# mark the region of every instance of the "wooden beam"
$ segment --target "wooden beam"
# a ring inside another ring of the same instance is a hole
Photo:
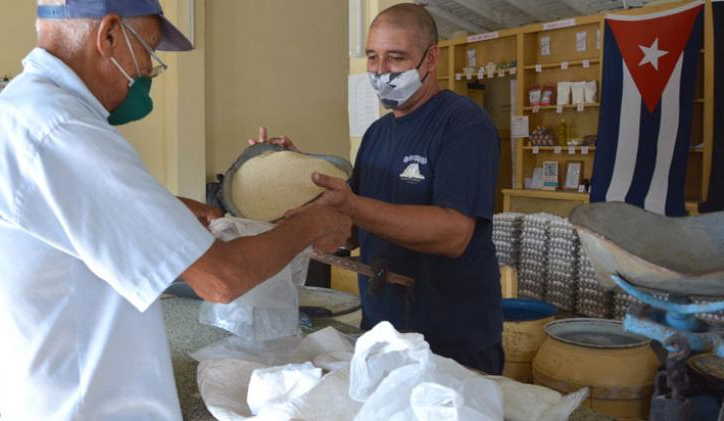
[[[584,6],[582,1],[578,0],[560,0],[560,1],[580,15],[586,15],[591,13],[591,10],[590,10]]]
[[[451,0],[454,2],[487,20],[496,24],[501,28],[517,27],[525,24],[536,18],[524,11],[516,8],[518,13],[503,13],[490,7],[485,7],[480,3],[473,0]]]
[[[488,32],[490,28],[485,28],[467,21],[456,16],[452,14],[447,11],[436,6],[428,5],[426,8],[430,13],[437,17],[445,20],[455,25],[472,33],[479,33]]]
[[[528,0],[504,0],[509,4],[521,10],[525,10],[529,14],[535,16],[537,21],[542,21],[540,22],[559,19],[562,17],[551,13],[550,8],[544,4],[540,4],[539,0],[532,1]],[[564,14],[573,17],[577,14],[573,9],[567,6],[567,3],[563,3],[570,11],[570,13]]]

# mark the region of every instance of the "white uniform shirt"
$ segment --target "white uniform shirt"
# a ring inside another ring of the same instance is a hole
[[[181,416],[170,359],[169,348],[158,297],[172,281],[199,258],[212,244],[213,238],[177,199],[159,185],[144,167],[133,147],[107,121],[108,113],[71,69],[45,50],[35,48],[24,61],[24,71],[0,95],[0,412],[3,421],[31,420],[148,421],[181,420]]]

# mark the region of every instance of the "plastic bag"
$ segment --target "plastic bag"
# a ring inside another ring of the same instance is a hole
[[[258,416],[254,416],[247,402],[251,385],[252,374],[255,370],[284,365],[299,363],[325,356],[335,356],[339,359],[351,358],[352,341],[331,326],[303,338],[299,337],[284,338],[259,344],[245,344],[232,336],[194,353],[192,357],[200,361],[197,373],[198,386],[203,400],[214,417],[221,421],[265,420],[282,421],[292,419],[310,421],[351,421],[362,405],[342,393],[349,388],[349,368],[340,369],[326,375],[312,389],[300,396],[270,405],[259,405],[262,409]],[[302,369],[308,368],[310,364],[303,364]],[[251,400],[259,400],[259,392],[256,396]]]
[[[458,391],[452,388],[435,383],[422,383],[414,387],[410,396],[410,405],[417,421],[448,421],[475,420],[498,419],[503,409],[498,406],[493,409],[494,413],[487,413],[491,407],[476,408],[470,407],[464,396],[471,396],[475,397],[482,396],[489,392],[490,384],[482,378],[470,378],[464,382],[462,390]]]
[[[229,336],[190,354],[191,357],[200,362],[205,360],[224,359],[237,359],[259,363],[268,366],[274,366],[311,361],[319,357],[331,356],[334,361],[343,361],[348,354],[351,361],[351,353],[354,348],[352,340],[332,327],[327,327],[305,337],[299,336],[293,336],[257,343],[249,343],[241,338],[234,336]]]
[[[574,393],[564,396],[554,390],[542,386],[522,383],[502,376],[486,376],[486,378],[496,381],[502,390],[504,399],[504,411],[506,421],[566,421],[574,410],[585,400],[589,392],[588,388],[584,388]]]
[[[391,372],[379,385],[362,407],[354,421],[373,421],[382,419],[392,421],[418,421],[420,416],[428,417],[439,416],[443,418],[426,418],[442,421],[503,421],[503,403],[502,392],[496,383],[463,367],[453,360],[433,355],[421,365],[406,365]]]
[[[298,334],[299,304],[297,285],[302,286],[306,279],[309,262],[309,249],[294,258],[281,272],[257,286],[229,304],[203,302],[200,309],[199,322],[224,329],[238,336],[248,343],[256,343]],[[272,224],[227,216],[213,221],[210,225],[210,229],[217,238],[223,241],[230,241],[240,237],[257,235],[273,228]]]
[[[322,379],[322,370],[307,362],[303,364],[291,364],[283,366],[255,369],[251,376],[247,397],[247,403],[253,414],[258,415],[272,411],[286,412],[285,406],[288,402],[305,394],[315,387]],[[294,416],[290,412],[288,416]],[[280,408],[275,410],[274,406]]]
[[[217,359],[215,360],[207,360],[200,363],[197,369],[197,380],[199,391],[208,410],[218,421],[240,421],[252,416],[246,399],[250,378],[255,369],[266,367],[260,363],[231,359]]]
[[[348,387],[349,381],[349,369],[342,369],[330,373],[324,376],[317,386],[316,386],[306,394],[293,401],[290,406],[294,408],[295,419],[309,421],[351,421],[359,411],[361,404],[349,398],[345,393],[341,393]]]
[[[349,391],[350,398],[363,403],[375,390],[382,381],[392,372],[407,365],[420,365],[425,363],[431,355],[428,344],[424,339],[423,335],[414,333],[399,334],[389,322],[381,322],[371,330],[360,337],[356,342],[354,356],[351,363],[351,375]]]

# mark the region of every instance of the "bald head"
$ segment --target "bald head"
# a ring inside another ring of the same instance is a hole
[[[415,35],[416,41],[420,49],[424,50],[438,42],[438,36],[437,27],[433,18],[424,6],[411,3],[402,3],[388,8],[381,12],[373,21],[370,28],[371,30],[382,25],[388,25],[394,27],[413,31]]]

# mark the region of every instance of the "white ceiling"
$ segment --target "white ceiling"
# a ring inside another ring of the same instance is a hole
[[[436,20],[441,38],[445,39],[457,31],[466,31],[471,34],[481,33],[525,25],[531,23],[552,21],[577,16],[594,14],[605,10],[620,9],[627,7],[639,7],[647,3],[651,4],[652,0],[415,0],[420,4],[425,4]]]

